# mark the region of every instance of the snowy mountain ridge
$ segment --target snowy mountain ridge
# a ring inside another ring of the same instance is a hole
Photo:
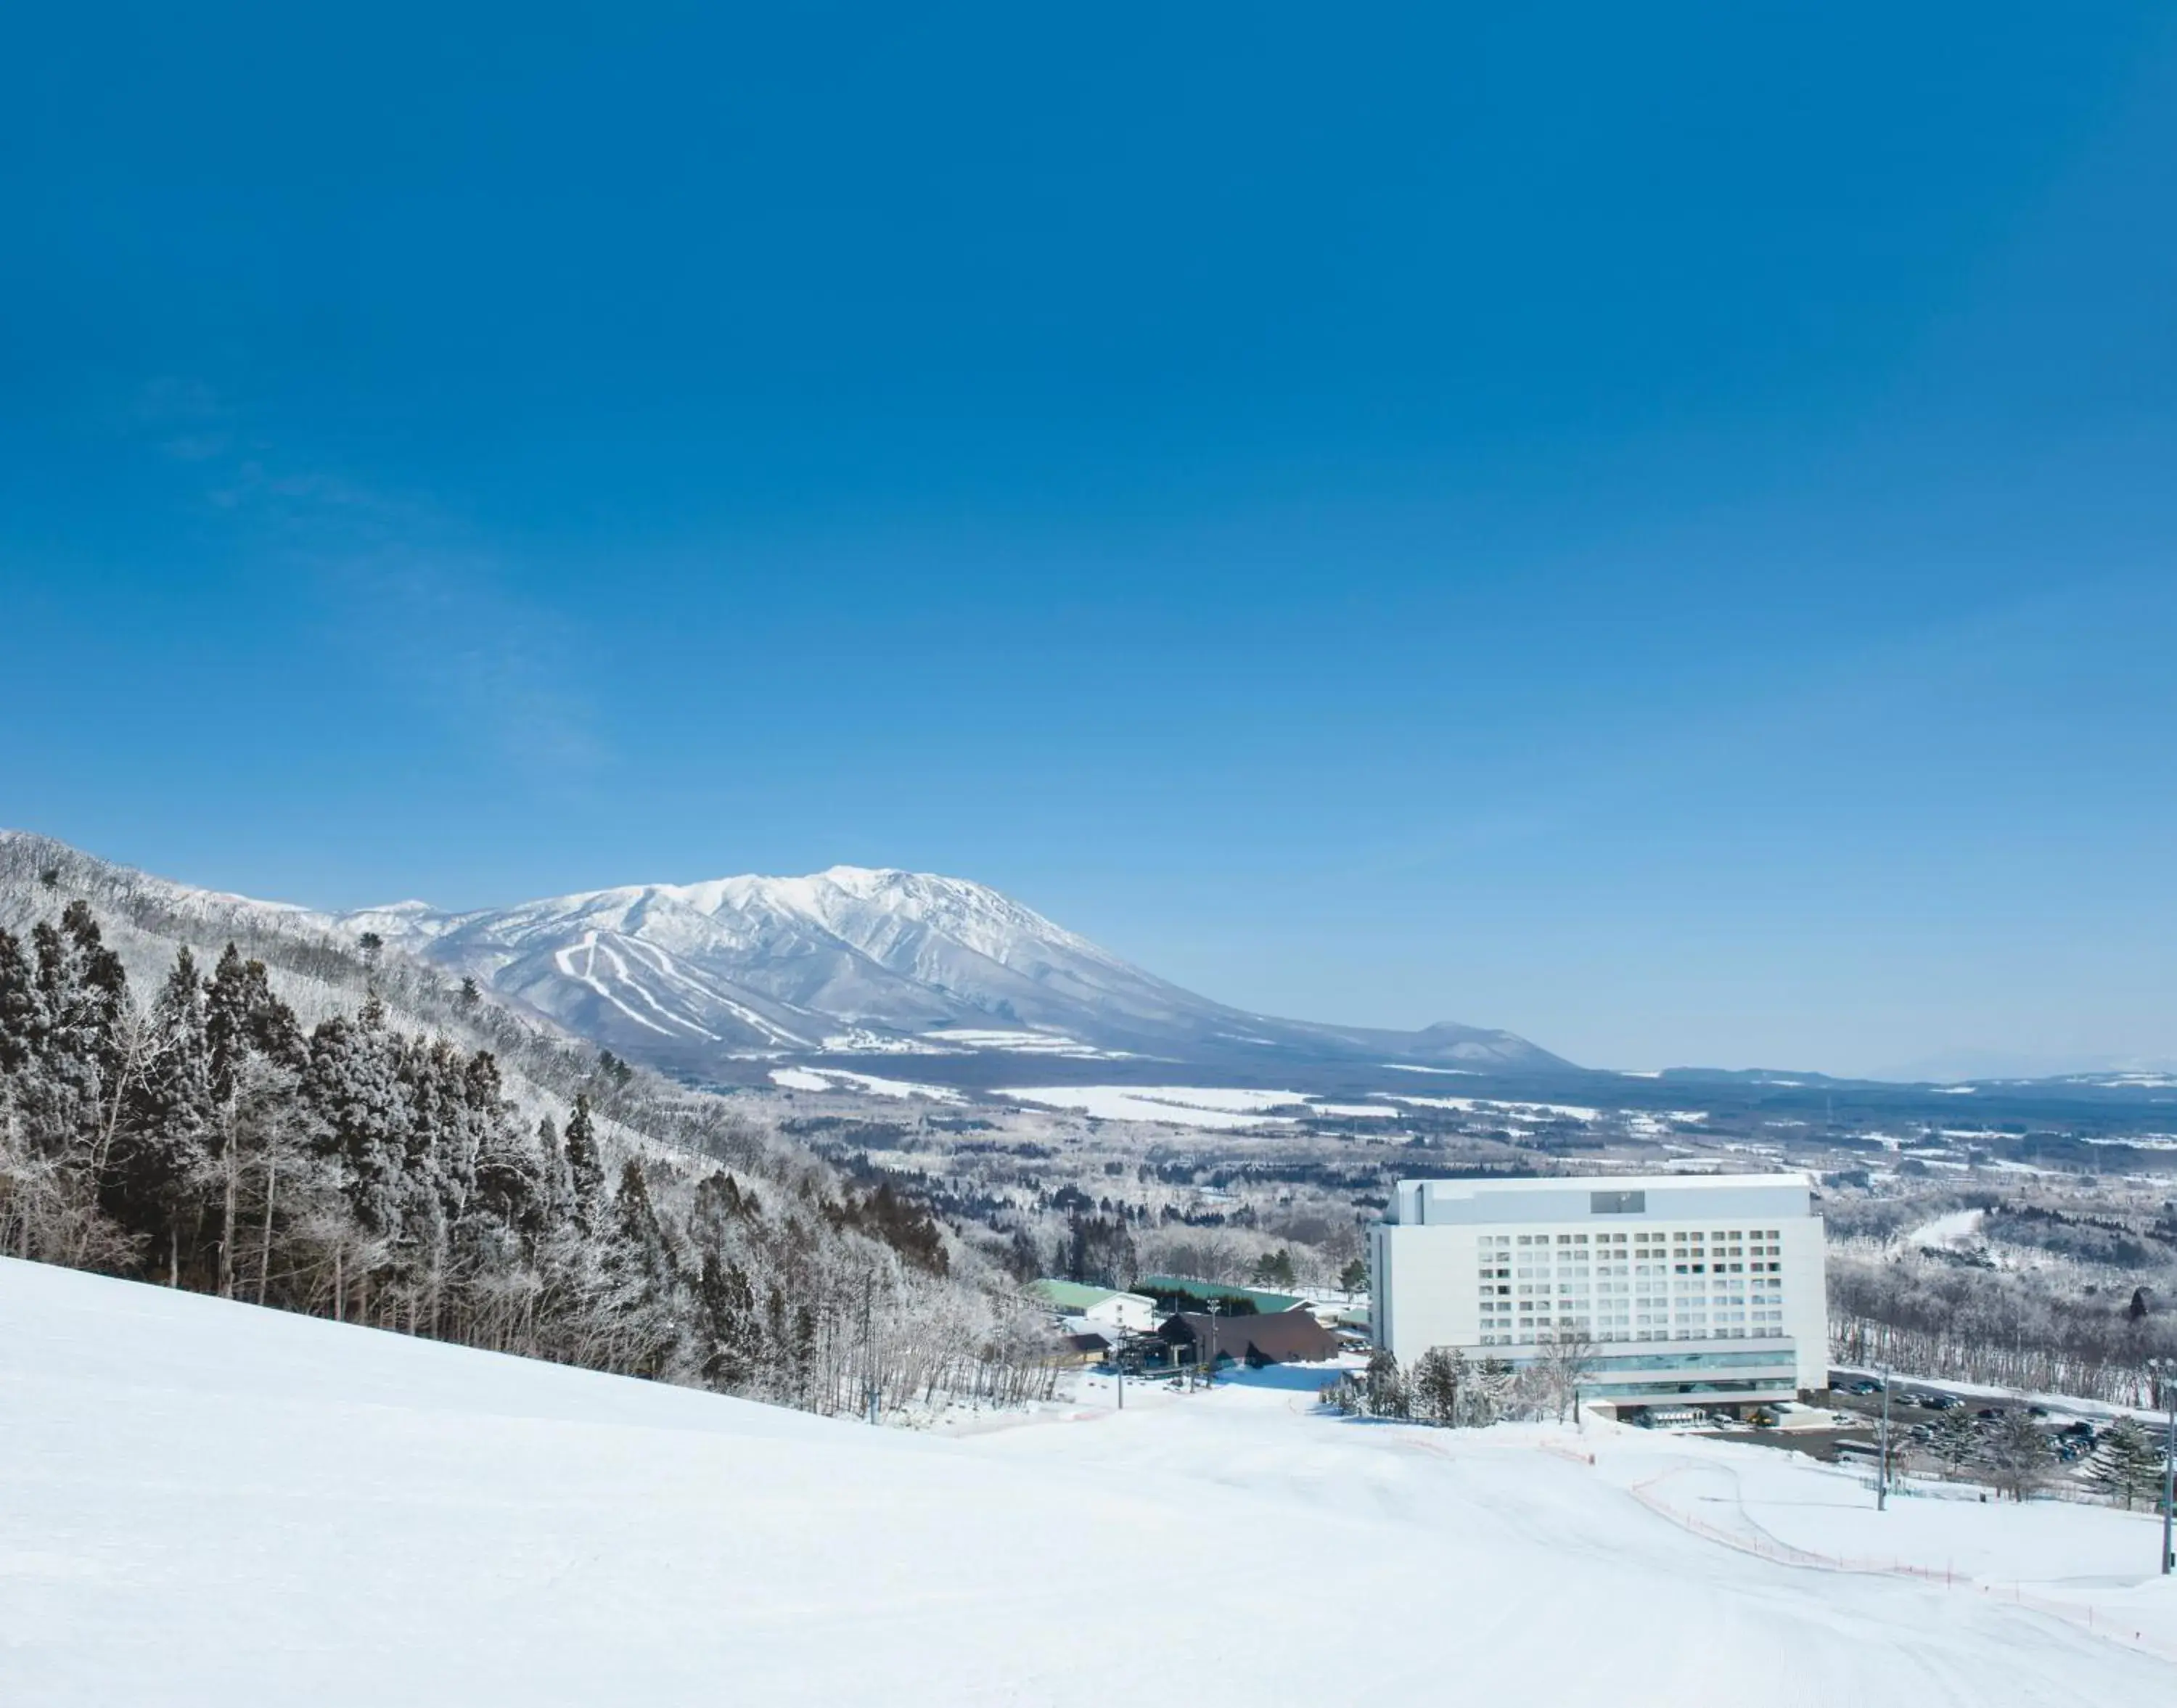
[[[354,941],[368,935],[630,1058],[697,1077],[734,1077],[731,1062],[806,1056],[998,1053],[1197,1061],[1289,1056],[1547,1068],[1568,1065],[1513,1034],[1446,1023],[1414,1033],[1332,1027],[1255,1015],[1202,997],[1138,969],[985,884],[932,874],[843,865],[803,876],[734,876],[691,883],[625,886],[456,913],[412,900],[335,914],[198,889],[132,873],[120,876],[181,912],[246,921],[259,929],[315,930]],[[1,832],[25,855],[41,845],[83,859],[61,844]]]

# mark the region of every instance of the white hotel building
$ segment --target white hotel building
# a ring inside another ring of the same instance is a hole
[[[1433,1346],[1457,1347],[1470,1359],[1497,1357],[1520,1365],[1560,1332],[1585,1330],[1596,1344],[1583,1395],[1624,1412],[1646,1407],[1745,1405],[1786,1400],[1828,1385],[1824,1231],[1805,1176],[1776,1175],[1410,1181],[1400,1183],[1385,1218],[1371,1231],[1373,1339],[1407,1367]]]

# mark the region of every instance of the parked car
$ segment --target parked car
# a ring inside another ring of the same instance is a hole
[[[1849,1384],[1847,1391],[1853,1395],[1866,1396],[1878,1394],[1882,1391],[1882,1383],[1871,1379],[1862,1378]]]

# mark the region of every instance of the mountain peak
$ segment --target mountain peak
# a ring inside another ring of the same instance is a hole
[[[1405,1059],[1547,1069],[1568,1065],[1513,1035],[1442,1023],[1418,1034],[1350,1029],[1249,1014],[1180,988],[1133,966],[996,889],[971,879],[842,863],[798,878],[747,876],[690,883],[627,886],[456,913],[411,899],[331,916],[156,882],[187,908],[275,923],[276,914],[354,937],[365,931],[619,1053],[699,1078],[732,1077],[734,1058],[1020,1050],[1039,1056],[1132,1057],[1264,1071],[1295,1055],[1340,1061]],[[0,877],[35,890],[41,868],[55,859],[117,872],[58,843],[0,833]]]

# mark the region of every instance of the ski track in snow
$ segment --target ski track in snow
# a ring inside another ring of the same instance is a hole
[[[614,944],[599,944],[611,962],[619,981],[636,994],[661,1018],[683,1027],[706,1038],[718,1041],[718,1034],[711,1032],[691,1019],[668,1010],[647,987],[630,973],[625,958]]]
[[[595,975],[594,969],[597,947],[597,933],[590,931],[580,944],[560,948],[554,952],[554,963],[565,976],[582,983],[636,1023],[663,1036],[674,1036],[667,1029],[634,1010],[609,990]],[[576,972],[574,963],[576,955],[587,953],[584,970]]]
[[[0,1691],[12,1708],[306,1702],[328,1708],[619,1703],[1085,1708],[1173,1696],[1213,1708],[1309,1708],[1365,1694],[1393,1703],[1648,1700],[1964,1708],[2169,1700],[2177,1667],[2003,1596],[2004,1578],[2059,1571],[2109,1616],[2177,1640],[2176,1586],[2151,1575],[2152,1525],[2089,1509],[1901,1501],[1880,1520],[1853,1478],[1760,1449],[1594,1427],[1449,1432],[1317,1416],[1309,1389],[1324,1372],[1274,1369],[1184,1398],[1131,1384],[1123,1414],[1100,1381],[1034,1422],[951,1439],[863,1426],[0,1259]],[[1792,1567],[1726,1544],[1738,1534],[1837,1552],[1953,1553],[1986,1587]],[[1720,1541],[1665,1515],[1682,1507]]]
[[[704,986],[679,972],[663,951],[641,940],[622,936],[616,943],[603,941],[600,931],[587,930],[580,943],[554,951],[553,963],[563,975],[584,985],[631,1020],[663,1036],[674,1037],[675,1026],[713,1042],[722,1041],[719,1035],[688,1016],[667,1007],[630,969],[623,948],[643,964],[644,969],[723,1007],[772,1042],[791,1047],[808,1047],[808,1040],[783,1030],[746,1007]],[[597,975],[597,961],[601,953],[608,962],[614,983],[637,996],[652,1011],[647,1015],[633,1007]]]
[[[810,1047],[808,1040],[783,1029],[748,1007],[684,973],[665,952],[657,946],[638,938],[623,937],[620,941],[640,958],[649,958],[650,969],[700,998],[717,1004],[775,1043],[793,1047]],[[716,1041],[719,1035],[696,1027],[704,1035]]]

